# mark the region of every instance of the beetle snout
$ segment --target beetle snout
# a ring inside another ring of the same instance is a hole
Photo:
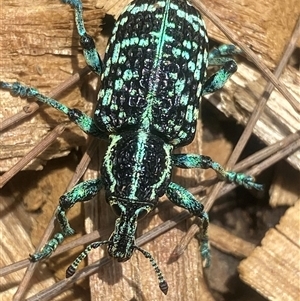
[[[107,249],[108,253],[111,257],[116,259],[119,262],[124,262],[130,259],[132,255],[133,251],[133,244],[124,244],[118,240],[118,241],[115,240],[109,245]]]

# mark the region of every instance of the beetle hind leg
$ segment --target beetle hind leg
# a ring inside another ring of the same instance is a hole
[[[204,206],[200,202],[196,200],[192,194],[178,184],[171,182],[167,189],[166,194],[170,201],[174,203],[174,204],[187,210],[192,214],[200,218],[200,226],[199,224],[200,232],[200,251],[204,266],[209,268],[211,260],[210,250],[207,231],[208,229],[209,221],[208,214],[204,210]]]
[[[101,179],[93,179],[78,184],[71,190],[60,197],[59,205],[56,210],[56,217],[59,223],[61,230],[61,232],[55,234],[44,246],[41,251],[34,254],[30,256],[30,260],[34,262],[41,260],[41,259],[49,257],[63,241],[65,237],[70,236],[75,233],[73,229],[72,229],[66,216],[66,211],[72,207],[77,203],[87,201],[94,197],[100,191],[102,187],[102,183]]]

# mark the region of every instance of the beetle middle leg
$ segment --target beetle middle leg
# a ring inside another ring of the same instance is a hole
[[[254,178],[243,173],[239,173],[232,171],[227,171],[218,163],[212,160],[210,157],[202,155],[194,154],[172,154],[172,158],[174,166],[182,168],[199,168],[206,169],[211,168],[220,176],[224,179],[235,184],[243,186],[248,189],[252,189],[253,188],[257,190],[263,190],[263,185],[254,182]]]
[[[39,101],[48,105],[63,113],[68,116],[70,120],[76,124],[86,133],[101,139],[106,139],[107,137],[96,125],[93,119],[89,116],[77,109],[73,109],[68,107],[54,99],[41,94],[38,90],[33,87],[27,86],[18,82],[10,83],[5,82],[0,80],[0,88],[9,90],[15,96],[26,97],[31,98],[35,98]]]

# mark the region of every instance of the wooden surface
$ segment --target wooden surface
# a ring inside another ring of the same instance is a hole
[[[63,164],[56,160],[54,164],[45,168],[40,174],[34,171],[25,172],[28,174],[18,174],[4,189],[0,190],[0,210],[1,214],[0,223],[1,235],[0,250],[0,266],[1,268],[23,260],[28,260],[28,255],[33,253],[35,249],[33,244],[37,244],[44,232],[45,228],[57,205],[57,201],[59,197],[64,191],[68,182],[74,173],[74,159],[72,164],[69,160]],[[57,279],[55,279],[53,269],[49,269],[48,264],[41,263],[31,280],[28,290],[27,297],[35,294],[56,283]],[[24,268],[15,272],[0,276],[0,301],[11,301],[25,273]],[[62,293],[54,300],[75,300],[75,295],[71,289]],[[78,215],[78,207],[68,214],[73,221]],[[37,208],[42,208],[42,212],[33,214],[32,211]],[[75,225],[76,230],[80,236],[80,228]],[[58,173],[61,181],[56,181]]]
[[[74,14],[70,7],[62,4],[58,1],[53,1],[49,6],[49,1],[43,0],[33,1],[0,0],[1,9],[0,20],[1,27],[0,42],[0,48],[1,58],[0,62],[1,80],[12,81],[18,81],[36,87],[43,93],[48,94],[53,89],[85,65],[80,49],[77,33],[73,30],[74,26]],[[58,140],[32,163],[30,169],[41,169],[46,160],[56,157],[66,156],[71,149],[85,144],[85,135],[62,114],[49,107],[43,106],[39,112],[1,133],[0,158],[0,171],[6,170],[12,166],[25,155],[53,129],[58,123],[65,122],[68,128]],[[104,15],[102,9],[96,8],[93,1],[85,1],[86,6],[91,9],[86,9],[84,15],[87,20],[86,27],[92,35],[97,37],[96,41],[99,45],[99,51],[103,53],[108,39],[99,36],[101,20]],[[91,105],[84,97],[83,87],[87,89],[87,84],[80,83],[68,91],[65,91],[59,100],[71,107],[75,107],[85,112],[91,112]],[[28,103],[27,99],[13,98],[8,91],[0,90],[0,122],[22,110]]]
[[[44,93],[48,93],[64,80],[84,66],[84,62],[81,54],[77,35],[73,30],[73,14],[70,8],[57,2],[50,5],[47,0],[28,1],[0,0],[1,9],[0,20],[1,25],[0,46],[1,59],[0,66],[2,77],[7,81],[18,80],[36,87]],[[263,60],[266,65],[273,68],[278,62],[291,34],[300,13],[300,9],[297,0],[281,1],[266,1],[259,3],[248,0],[241,5],[238,1],[203,1],[220,19],[240,36]],[[63,121],[68,123],[68,129],[57,142],[27,167],[31,169],[41,169],[46,160],[56,157],[65,156],[69,153],[70,149],[84,144],[84,135],[62,115],[49,108],[42,107],[40,114],[36,114],[5,131],[1,136],[0,157],[0,171],[7,170],[32,149],[54,126]],[[129,1],[100,1],[85,0],[84,5],[84,15],[88,32],[95,37],[99,52],[103,54],[107,39],[101,35],[99,27],[105,12],[116,17]],[[0,122],[21,110],[27,104],[27,100],[12,97],[8,92],[0,90]],[[91,112],[91,106],[81,95],[82,83],[59,99],[68,105],[74,106],[86,112]],[[209,33],[213,39],[223,42],[228,42],[210,22],[206,20]],[[245,72],[240,72],[245,79],[248,74],[247,69]]]
[[[242,262],[239,267],[239,271],[241,279],[269,300],[276,301],[294,301],[299,300],[300,292],[299,279],[300,269],[300,223],[299,219],[300,213],[300,199],[294,206],[290,208],[282,218],[279,224],[276,228],[270,229],[262,241],[261,246],[256,248],[249,257]]]
[[[269,204],[274,208],[280,206],[292,206],[299,201],[300,195],[300,173],[298,170],[291,168],[285,162],[281,162],[275,166],[275,175],[270,188],[270,195]]]
[[[299,0],[275,1],[270,0],[260,1],[246,0],[242,1],[222,0],[203,0],[202,2],[209,9],[214,12],[217,17],[226,25],[238,35],[240,40],[247,44],[254,52],[258,54],[267,67],[273,69],[277,66],[285,47],[288,43],[292,33],[300,14]],[[228,43],[228,39],[207,19],[207,26],[209,35],[215,40],[224,43]],[[300,42],[298,39],[298,47],[300,47]]]
[[[22,1],[0,0],[1,14],[0,54],[1,79],[18,80],[37,87],[45,94],[84,65],[78,42],[77,34],[73,30],[73,14],[70,8],[55,1],[38,0],[34,2],[30,1]],[[169,283],[169,294],[165,298],[158,288],[156,276],[148,260],[137,251],[129,262],[120,264],[114,261],[100,270],[90,280],[91,300],[167,300],[199,300],[204,301],[213,300],[202,278],[201,263],[196,239],[193,239],[184,255],[176,261],[168,263],[171,252],[187,229],[191,219],[171,231],[157,238],[143,247],[153,255]],[[288,3],[278,1],[251,4],[250,0],[242,5],[231,1],[227,2],[207,1],[207,5],[213,10],[245,39],[260,54],[267,65],[274,67],[277,63],[283,48],[292,30],[298,5],[292,0]],[[1,135],[0,156],[0,168],[5,171],[39,142],[51,128],[60,122],[69,122],[65,118],[48,108],[43,108],[39,113],[5,132]],[[26,258],[28,253],[33,251],[33,247],[28,241],[29,226],[18,221],[28,218],[26,212],[13,211],[14,207],[10,203],[3,209],[7,214],[8,221],[1,216],[5,237],[2,241],[9,247],[8,256],[9,261],[5,259],[3,264]],[[107,38],[101,36],[98,27],[104,12],[117,16],[128,1],[98,1],[84,0],[86,26],[90,34],[97,37],[97,47],[102,54]],[[115,217],[100,193],[99,198],[86,204],[86,231],[90,232],[94,229],[105,229],[113,225]],[[68,132],[34,164],[34,169],[41,168],[45,161],[53,157],[65,156],[73,147],[85,145],[85,137],[73,126],[68,124]],[[14,114],[27,104],[27,100],[13,99],[9,93],[0,91],[0,120]],[[92,107],[80,93],[89,85],[82,83],[65,94],[61,101],[89,113]],[[138,235],[171,218],[178,210],[170,208],[139,222]],[[57,202],[59,192],[55,183],[61,181],[62,171],[56,171],[56,175],[51,181],[52,187],[45,201],[53,202],[48,214],[38,218],[45,226]],[[176,181],[186,187],[193,187],[201,180],[201,171],[184,170],[182,174],[176,174]],[[1,297],[10,301],[22,274],[6,278]],[[50,281],[42,283],[40,278],[35,279],[39,284],[35,287],[31,287],[31,293],[35,293],[55,282],[41,264],[39,271]],[[35,195],[29,195],[29,199],[39,202],[31,204],[35,209],[45,202],[44,193],[48,184],[43,186]],[[201,134],[198,130],[197,140],[185,151],[199,153],[201,148]],[[89,259],[90,262],[102,257],[107,253],[100,249],[94,251]],[[90,300],[89,295],[76,293],[68,297],[71,300]],[[55,275],[59,277],[64,273],[65,257],[61,257],[55,267],[50,263],[55,270],[59,264],[62,269]],[[37,222],[33,236],[39,238],[43,230]],[[217,32],[208,24],[209,30],[217,40],[222,40]],[[259,283],[252,283],[250,277],[248,283],[257,290],[261,287]],[[211,242],[217,243],[220,232],[216,231]],[[23,181],[21,174],[19,182],[15,182],[14,190]],[[69,300],[63,295],[52,300]],[[297,123],[292,122],[290,127],[298,127]],[[96,173],[92,171],[88,176],[95,177]],[[281,33],[280,38],[276,39],[276,33]],[[9,225],[16,225],[17,231]],[[21,251],[19,245],[25,246]],[[249,266],[247,274],[253,267]],[[209,149],[206,154],[210,155]]]
[[[208,96],[208,98],[211,102],[215,106],[228,117],[233,117],[239,124],[246,125],[260,98],[266,85],[266,82],[257,70],[246,62],[238,64],[238,70],[231,78],[227,85],[220,91]],[[267,145],[271,145],[287,136],[300,130],[300,114],[294,110],[288,102],[276,89],[271,95],[268,101],[265,109],[254,128],[253,133],[262,141]],[[287,67],[280,79],[294,96],[300,104],[300,91],[299,87],[300,73],[296,68]],[[289,163],[298,170],[300,170],[300,149],[287,158]]]

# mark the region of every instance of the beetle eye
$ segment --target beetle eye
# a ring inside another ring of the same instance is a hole
[[[121,214],[121,210],[118,204],[114,204],[112,205],[111,206],[111,207],[114,213],[118,216],[122,215]]]
[[[142,219],[144,217],[150,212],[150,208],[147,207],[142,209],[138,212],[138,220]]]

